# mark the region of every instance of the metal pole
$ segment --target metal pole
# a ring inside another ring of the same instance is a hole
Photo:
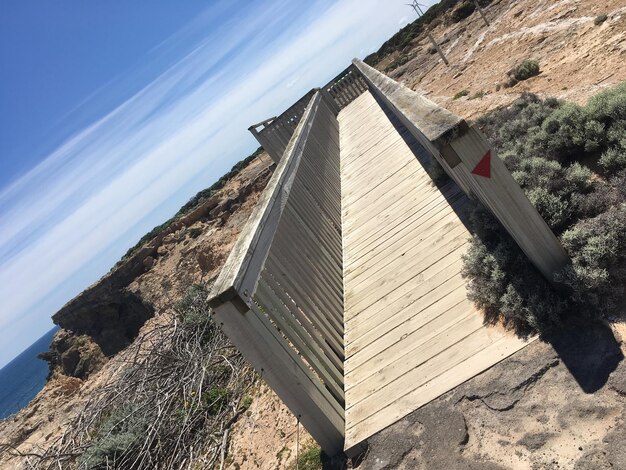
[[[435,48],[446,65],[450,65],[446,57],[438,44],[434,38],[429,32],[427,35]]]
[[[490,26],[490,24],[485,14],[478,1],[479,0],[474,0],[474,2],[482,18],[487,26]]]
[[[438,53],[445,64],[449,67],[449,63],[445,55],[437,42],[430,32],[428,32],[427,35],[432,44]],[[412,7],[417,15],[419,17],[423,15],[423,12],[417,0],[414,0],[412,4],[406,4]]]

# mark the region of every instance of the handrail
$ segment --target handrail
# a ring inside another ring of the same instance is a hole
[[[385,104],[419,142],[441,165],[445,171],[467,195],[478,200],[494,214],[541,273],[551,282],[557,284],[557,275],[571,262],[560,242],[537,211],[484,136],[475,126],[469,126],[463,119],[392,79],[358,59],[354,59],[353,63],[367,82],[371,91]]]
[[[303,147],[311,128],[312,112],[315,107],[319,105],[319,95],[314,95],[311,99],[297,128],[289,142],[283,159],[279,163],[240,236],[234,246],[224,266],[212,288],[210,306],[215,307],[222,303],[230,300],[238,295],[249,296],[255,289],[255,284],[267,255],[284,206],[284,201],[288,196],[290,187],[293,182],[293,176],[297,170],[302,154]]]
[[[280,115],[260,122],[249,127],[248,129],[276,163],[280,161],[293,134],[298,125],[301,121],[308,104],[317,90],[313,89],[308,92]],[[263,125],[263,129],[259,130],[257,129]]]
[[[343,450],[345,419],[343,360],[343,282],[338,124],[334,107],[322,92],[316,92],[308,104],[269,183],[234,247],[211,291],[209,301],[215,320],[251,365],[255,368],[328,454],[333,455]]]
[[[367,84],[355,66],[352,64],[325,85],[321,89],[328,92],[335,102],[339,110],[344,108],[360,95],[367,90]]]

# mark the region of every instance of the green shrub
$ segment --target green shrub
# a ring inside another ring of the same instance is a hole
[[[526,80],[530,78],[539,74],[540,70],[539,63],[535,60],[529,59],[525,59],[521,64],[516,67],[514,74],[515,78],[520,81]]]
[[[252,397],[248,396],[245,396],[241,403],[241,407],[245,410],[247,411],[250,407],[252,405],[253,401]]]
[[[110,468],[126,468],[130,466],[122,462],[130,462],[138,451],[140,442],[149,424],[138,405],[127,404],[115,410],[102,422],[89,446],[82,455],[80,459],[81,468],[95,469]]]
[[[207,412],[211,415],[216,415],[220,413],[228,404],[230,399],[230,393],[228,389],[223,387],[217,387],[210,389],[207,393],[203,395],[203,403],[206,408]]]
[[[475,11],[475,4],[470,0],[465,0],[452,12],[451,17],[452,21],[456,23],[459,22],[468,17]]]
[[[411,56],[410,56],[406,54],[401,54],[398,58],[391,63],[385,68],[385,72],[389,72],[407,63],[411,60]]]
[[[190,237],[194,239],[199,237],[203,232],[203,229],[199,227],[192,227],[188,232]]]
[[[303,451],[299,456],[297,460],[297,465],[293,467],[299,470],[321,470],[324,465],[324,461],[326,460],[325,455],[319,447],[313,446]]]
[[[596,26],[600,25],[605,22],[608,18],[609,17],[605,14],[601,14],[601,15],[596,16],[594,20],[594,23]]]
[[[621,170],[626,169],[626,149],[622,148],[613,147],[605,151],[600,158],[599,163],[607,172],[612,172]]]
[[[470,222],[474,235],[464,261],[463,275],[469,280],[469,296],[485,313],[488,322],[502,322],[522,335],[547,331],[566,322],[574,322],[588,317],[599,318],[617,311],[624,302],[624,288],[626,281],[626,160],[621,142],[626,132],[626,84],[596,95],[585,108],[551,99],[541,100],[533,95],[525,94],[510,107],[496,111],[480,119],[477,124],[493,143],[500,156],[545,220],[562,242],[572,261],[572,265],[556,277],[567,289],[556,291],[536,270],[507,233],[490,213],[478,206],[472,211]],[[590,164],[597,174],[584,164]]]
[[[468,92],[470,91],[465,89],[456,93],[453,98],[455,100],[459,99],[462,97],[468,96],[470,92]]]

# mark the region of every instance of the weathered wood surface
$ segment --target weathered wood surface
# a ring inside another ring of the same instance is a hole
[[[571,262],[560,242],[537,211],[480,131],[474,127],[469,127],[465,121],[419,94],[398,83],[356,58],[353,63],[364,76],[371,89],[388,107],[423,147],[436,158],[446,172],[466,194],[479,200],[494,214],[541,273],[551,282],[555,282],[556,276]],[[476,167],[488,154],[490,159],[490,175],[486,176],[473,173]]]
[[[340,130],[345,308],[345,345],[346,450],[351,448],[382,429],[523,347],[526,343],[507,333],[483,325],[482,316],[466,297],[465,281],[461,277],[461,256],[465,252],[470,234],[461,219],[468,199],[453,181],[440,189],[436,188],[416,157],[415,151],[423,161],[429,156],[390,112],[385,112],[370,93],[366,92],[341,111],[338,117]],[[449,118],[450,125],[456,125],[454,119]]]
[[[319,91],[335,115],[343,108],[367,89],[367,84],[358,70],[352,64],[320,89],[313,89],[286,110],[280,116],[265,120],[249,127],[249,130],[268,153],[275,163],[279,162],[288,146],[289,141],[302,117],[308,103],[315,92]]]
[[[307,107],[316,91],[314,88],[308,92],[285,111],[278,116],[250,126],[248,129],[270,156],[275,163],[279,162],[287,148],[290,140],[293,135],[305,112]]]
[[[343,270],[342,266],[341,199],[339,133],[335,105],[322,93],[316,93],[312,98],[253,214],[241,234],[211,292],[209,303],[214,309],[215,319],[248,361],[255,368],[328,454],[333,455],[343,449],[345,425],[344,414]]]
[[[239,292],[245,292],[249,299],[255,289],[259,274],[268,253],[277,227],[299,164],[301,155],[309,133],[313,124],[313,116],[312,111],[319,105],[320,95],[315,95],[309,103],[303,117],[290,141],[285,153],[288,157],[281,160],[259,200],[242,233],[235,244],[221,272],[211,290],[211,306],[216,306],[237,296]]]
[[[328,93],[333,99],[337,109],[337,112],[345,107],[349,104],[367,89],[367,84],[362,76],[355,66],[351,64],[328,83],[321,88],[322,91]]]

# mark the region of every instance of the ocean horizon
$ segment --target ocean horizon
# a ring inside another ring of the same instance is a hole
[[[9,363],[0,370],[0,420],[4,420],[18,412],[32,401],[43,388],[47,381],[48,369],[47,362],[38,358],[38,354],[47,351],[54,335],[59,327],[54,327]]]

